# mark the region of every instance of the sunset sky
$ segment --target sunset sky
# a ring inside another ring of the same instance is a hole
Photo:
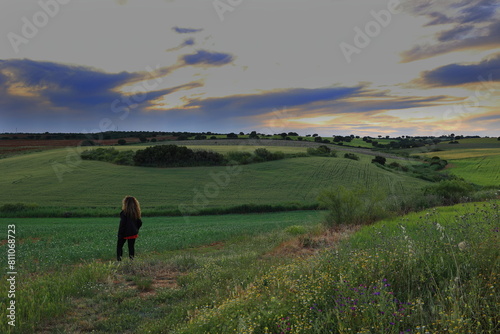
[[[255,131],[268,134],[294,131],[302,135],[317,133],[323,136],[342,135],[439,135],[452,133],[466,135],[500,136],[500,2],[496,0],[449,1],[445,0],[93,0],[2,0],[0,7],[0,132],[97,132],[111,130],[246,132]]]

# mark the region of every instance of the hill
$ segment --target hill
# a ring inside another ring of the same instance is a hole
[[[408,176],[404,174],[381,169],[372,164],[370,156],[360,155],[361,159],[357,161],[341,158],[310,157],[296,158],[241,166],[229,167],[155,168],[120,166],[104,162],[80,160],[75,148],[67,148],[40,152],[0,159],[0,170],[4,171],[0,184],[4,191],[0,195],[0,203],[35,203],[42,207],[57,207],[58,212],[84,208],[89,212],[95,209],[109,208],[108,214],[119,208],[121,200],[126,194],[132,194],[140,199],[145,211],[162,209],[167,210],[175,210],[180,206],[187,212],[205,208],[226,207],[248,204],[257,204],[276,205],[294,203],[314,203],[318,194],[321,189],[343,185],[349,187],[360,184],[374,188],[381,194],[400,196],[414,192],[428,183]],[[223,150],[240,149],[240,147],[224,146]],[[282,147],[266,147],[272,151],[280,151]]]

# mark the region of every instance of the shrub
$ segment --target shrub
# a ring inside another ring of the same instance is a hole
[[[242,164],[242,165],[251,163],[253,160],[252,154],[248,152],[229,151],[226,155],[227,160],[232,164]]]
[[[475,188],[469,183],[463,180],[444,180],[435,185],[430,186],[424,189],[424,194],[433,194],[438,196],[443,199],[445,204],[451,204],[458,203],[464,200],[466,197],[471,195]]]
[[[316,148],[309,148],[307,149],[307,153],[308,155],[321,156],[331,156],[336,157],[336,153],[335,151],[331,151],[331,149],[325,145],[321,145]]]
[[[386,158],[381,156],[376,156],[373,160],[372,158],[372,163],[377,163],[381,165],[385,165],[386,161]]]
[[[83,151],[81,154],[81,158],[84,160],[94,160],[107,162],[114,163],[122,165],[133,165],[133,157],[134,153],[132,150],[124,151],[119,151],[114,148],[98,148],[96,149]]]
[[[37,208],[38,208],[38,204],[30,203],[31,204],[19,203],[7,203],[9,204],[5,204],[0,207],[0,212],[9,213],[19,212],[33,210]]]
[[[400,168],[401,166],[400,164],[396,162],[393,162],[388,165],[388,166],[392,168]]]
[[[359,160],[359,156],[355,155],[357,154],[349,153],[345,153],[344,155],[344,159],[345,158],[353,160]]]
[[[124,139],[119,139],[118,142],[119,145],[125,145],[126,144],[126,140]]]
[[[370,222],[386,215],[385,211],[379,205],[385,198],[374,191],[369,191],[364,188],[347,189],[343,185],[335,189],[323,190],[318,197],[320,207],[329,210],[325,222],[327,226],[333,226],[341,224],[358,224]]]

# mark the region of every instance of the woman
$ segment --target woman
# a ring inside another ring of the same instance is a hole
[[[128,247],[130,260],[134,258],[135,252],[134,246],[135,244],[135,240],[138,236],[139,229],[142,226],[140,205],[136,198],[127,195],[122,202],[122,210],[120,213],[120,223],[118,232],[117,253],[117,261],[121,261],[123,253],[123,246],[127,240],[128,242]]]

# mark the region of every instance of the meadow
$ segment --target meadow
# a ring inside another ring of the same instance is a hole
[[[432,148],[432,152],[419,152],[419,150],[414,151],[413,154],[423,155],[428,157],[435,156],[448,160],[449,164],[449,171],[458,176],[463,178],[468,181],[483,186],[500,186],[500,141],[495,138],[475,138],[473,139],[467,139],[459,140],[459,144],[441,143]]]
[[[253,152],[258,146],[298,156],[293,158],[238,166],[166,168],[133,167],[79,159],[78,153],[87,148],[69,147],[0,158],[0,208],[11,207],[0,213],[0,224],[6,232],[10,224],[16,228],[16,328],[1,321],[0,332],[7,333],[394,333],[496,333],[500,330],[500,302],[497,291],[500,274],[498,239],[500,225],[498,200],[435,208],[400,216],[401,212],[427,206],[431,201],[416,205],[426,190],[440,184],[422,180],[404,172],[375,165],[371,160],[380,153],[361,149],[330,146],[338,152],[337,157],[306,156],[308,143],[296,144],[289,141],[262,141],[263,145],[191,141],[188,146],[195,149],[208,149],[225,154],[234,151]],[[492,194],[498,190],[498,143],[490,139],[470,139],[456,145],[438,144],[429,152],[406,151],[408,155],[437,156],[450,162],[446,171],[488,189]],[[121,199],[128,194],[137,196],[143,205],[144,223],[136,248],[137,255],[135,261],[114,262],[115,243]],[[377,221],[326,224],[329,215],[326,210],[318,210],[318,195],[326,190],[333,194],[352,194],[352,204],[367,199],[376,203]],[[4,279],[0,283],[0,317],[6,320],[9,284]],[[385,154],[387,161],[411,166],[416,160]],[[134,144],[114,147],[120,150],[139,150],[150,144]],[[5,236],[0,242],[1,253],[6,254],[9,245]],[[344,159],[345,152],[356,154],[360,160]],[[225,214],[232,208],[253,214]],[[208,208],[213,215],[197,215]]]

